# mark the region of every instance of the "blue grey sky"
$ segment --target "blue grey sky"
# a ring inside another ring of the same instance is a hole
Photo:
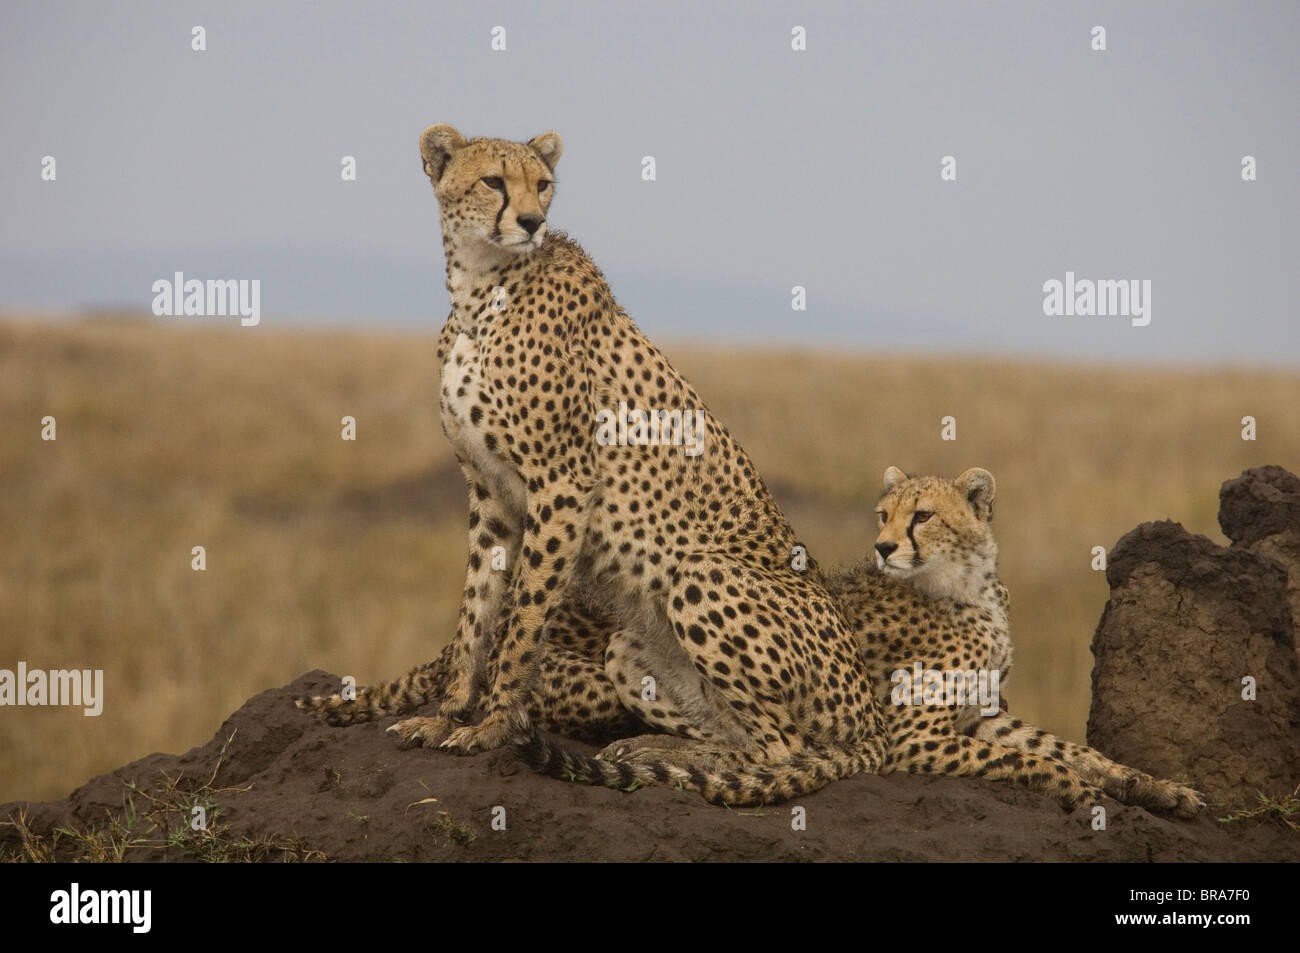
[[[316,322],[437,329],[447,310],[436,202],[418,161],[418,135],[429,123],[449,122],[466,134],[526,139],[553,127],[566,142],[550,223],[583,242],[634,319],[653,336],[845,349],[1028,354],[1070,359],[1300,365],[1300,299],[1294,291],[1300,200],[1300,3],[1246,3],[703,3],[7,2],[0,9],[0,308],[150,307],[152,281],[172,276],[261,279],[262,327]],[[1043,315],[1043,283],[1070,271],[1083,278],[1150,279],[1152,323],[1140,329],[1122,317]],[[957,181],[940,181],[940,158],[956,157]],[[1242,156],[1256,156],[1258,181],[1241,181]],[[807,288],[807,311],[790,310],[792,286]],[[357,181],[340,179],[342,156],[356,156]],[[40,180],[44,155],[56,157],[57,181]],[[190,50],[193,26],[206,28],[206,52]],[[657,180],[642,181],[641,158],[655,156]],[[806,28],[806,51],[791,50],[792,27]],[[1106,28],[1106,52],[1090,49],[1095,25]],[[491,50],[493,27],[505,27],[506,51]]]

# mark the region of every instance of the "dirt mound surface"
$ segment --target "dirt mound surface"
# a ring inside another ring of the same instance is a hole
[[[789,804],[745,811],[713,807],[691,792],[645,787],[630,793],[559,781],[533,774],[510,750],[465,757],[421,750],[401,751],[383,729],[395,719],[349,728],[331,728],[295,710],[294,696],[336,690],[338,678],[316,670],[287,686],[256,695],[228,719],[209,743],[180,756],[155,754],[92,780],[60,802],[0,805],[0,819],[23,817],[31,851],[48,848],[57,827],[78,835],[60,834],[51,854],[66,859],[92,843],[126,860],[247,859],[466,861],[897,860],[1149,861],[1300,860],[1300,841],[1258,822],[1174,821],[1109,801],[1107,830],[1094,830],[1083,813],[1066,814],[1053,801],[1013,785],[966,779],[862,776],[844,780]],[[22,854],[22,827],[0,827],[0,850]],[[205,808],[206,830],[193,830],[194,806]],[[806,829],[796,829],[797,808],[802,808]]]
[[[1271,536],[1300,531],[1300,477],[1279,466],[1272,465],[1245,470],[1238,478],[1225,482],[1221,488],[1219,522],[1224,534],[1235,544],[1249,545]]]
[[[1232,548],[1243,547],[1281,563],[1288,573],[1287,593],[1297,634],[1296,643],[1300,651],[1300,478],[1277,465],[1248,469],[1238,478],[1224,483],[1221,489],[1219,521],[1224,534],[1233,541]]]
[[[1087,741],[1115,759],[1161,777],[1185,777],[1222,809],[1253,804],[1259,793],[1283,798],[1300,784],[1300,664],[1297,657],[1294,610],[1300,610],[1300,479],[1279,467],[1252,468],[1222,486],[1220,524],[1234,544],[1225,548],[1170,521],[1142,524],[1119,540],[1107,563],[1110,597],[1091,644],[1095,659]]]

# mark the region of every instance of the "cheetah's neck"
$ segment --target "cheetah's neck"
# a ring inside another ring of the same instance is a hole
[[[474,335],[487,317],[509,305],[498,296],[497,290],[519,282],[532,268],[542,250],[527,254],[510,253],[482,241],[459,239],[444,227],[444,244],[447,278],[446,286],[453,307],[464,329]]]
[[[991,608],[1001,603],[1001,586],[996,573],[997,545],[991,538],[986,540],[976,549],[962,553],[954,558],[931,562],[907,577],[907,583],[930,597],[985,608]]]

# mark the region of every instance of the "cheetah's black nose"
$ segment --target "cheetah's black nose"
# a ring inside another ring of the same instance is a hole
[[[875,545],[875,549],[880,555],[882,559],[887,559],[898,547],[898,543],[888,542],[880,542]]]
[[[545,220],[541,215],[524,215],[517,218],[517,223],[531,235],[535,234],[537,230]]]

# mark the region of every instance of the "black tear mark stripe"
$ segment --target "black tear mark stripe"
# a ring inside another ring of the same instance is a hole
[[[916,509],[919,503],[920,493],[914,491],[911,495],[910,504],[913,510],[911,518],[908,521],[906,527],[906,535],[913,549],[912,566],[920,565],[922,561],[914,534],[914,528],[916,524]]]
[[[494,234],[500,235],[500,222],[505,211],[509,204],[509,188],[505,173],[504,165],[502,171],[502,185],[503,203],[497,214],[494,224]]]

